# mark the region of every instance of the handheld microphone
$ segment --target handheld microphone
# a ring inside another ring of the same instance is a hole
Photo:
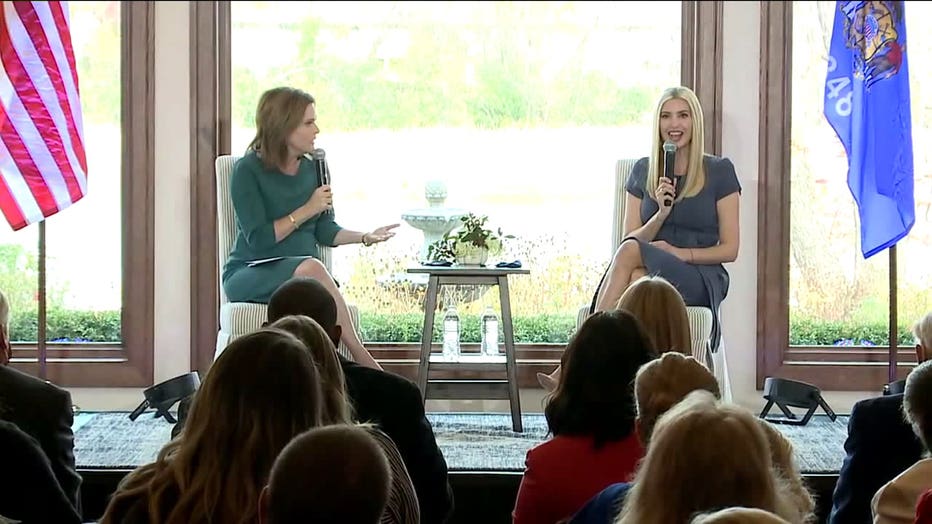
[[[674,169],[676,146],[674,142],[670,141],[666,141],[663,146],[664,154],[664,177],[668,179],[675,188]],[[665,198],[663,202],[665,207],[670,207],[672,204],[672,198]]]
[[[328,165],[326,159],[326,154],[324,150],[319,148],[313,150],[312,155],[317,173],[318,181],[318,186],[330,185],[330,174]],[[333,214],[332,206],[324,213]]]

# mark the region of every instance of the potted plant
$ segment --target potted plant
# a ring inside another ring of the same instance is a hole
[[[428,249],[428,256],[431,261],[446,261],[462,265],[484,265],[488,258],[489,254],[499,254],[502,249],[502,240],[508,238],[514,238],[514,235],[503,235],[501,228],[493,230],[486,227],[488,217],[484,215],[479,216],[472,213],[460,218],[462,224],[453,230],[447,233],[439,240],[430,245]]]

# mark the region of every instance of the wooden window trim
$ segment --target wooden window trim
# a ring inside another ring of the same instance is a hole
[[[827,390],[852,391],[879,390],[888,380],[887,349],[803,347],[789,345],[789,307],[791,136],[792,70],[792,2],[761,2],[760,79],[760,104],[758,236],[757,359],[756,384],[761,389],[766,377],[779,377],[809,382]],[[903,379],[915,362],[915,354],[907,348],[900,348],[898,355],[897,376]]]
[[[122,344],[47,344],[47,380],[62,386],[73,387],[139,387],[151,385],[153,380],[154,312],[154,119],[154,1],[129,2],[124,0],[121,4],[121,72],[122,91],[121,102],[122,150],[121,177],[122,255]],[[15,359],[12,365],[25,372],[38,376],[36,344],[14,344]]]
[[[216,215],[213,162],[218,154],[229,154],[231,147],[231,34],[230,1],[210,2],[195,1],[191,3],[191,38],[192,126],[196,133],[192,136],[191,153],[192,176],[191,199],[192,212],[191,356],[192,369],[205,373],[213,359],[219,322]],[[681,84],[693,88],[704,107],[706,149],[713,154],[721,154],[723,15],[723,1],[682,1]],[[560,354],[552,351],[549,355],[550,365],[559,363]],[[383,357],[390,360],[384,350],[373,354],[381,362]],[[377,342],[366,347],[378,347]]]

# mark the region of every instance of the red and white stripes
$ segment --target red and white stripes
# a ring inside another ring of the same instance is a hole
[[[87,192],[87,168],[76,64],[70,36],[67,2],[42,2],[4,1],[0,4],[0,209],[13,229],[17,230],[50,216],[80,200]]]

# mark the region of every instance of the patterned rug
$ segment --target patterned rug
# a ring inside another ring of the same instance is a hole
[[[451,471],[523,471],[526,451],[546,438],[546,423],[542,413],[523,414],[524,434],[511,431],[510,415],[506,413],[428,413],[428,418],[433,426],[436,438]],[[161,419],[153,418],[154,410],[143,414],[134,422],[129,420],[127,412],[84,412],[75,416],[75,457],[79,469],[129,469],[153,461],[161,447],[170,439],[171,425]],[[815,415],[806,426],[776,425],[793,442],[802,474],[837,474],[844,457],[843,444],[847,434],[847,416],[840,416],[833,422],[823,415]]]

